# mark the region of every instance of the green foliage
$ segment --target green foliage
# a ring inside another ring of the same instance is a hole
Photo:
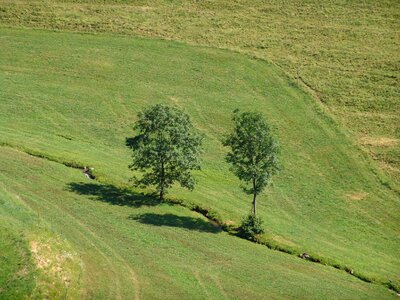
[[[227,136],[223,142],[224,146],[231,148],[226,156],[226,160],[232,165],[231,169],[236,176],[244,183],[243,190],[249,194],[253,194],[253,213],[256,214],[255,201],[258,194],[263,191],[270,181],[272,175],[276,173],[278,169],[278,143],[272,135],[269,126],[260,113],[256,112],[240,112],[235,109],[233,119],[235,126],[233,132]]]
[[[258,236],[264,233],[263,222],[263,220],[259,217],[258,217],[253,214],[249,214],[243,219],[238,232],[239,236],[251,240],[256,241]]]
[[[138,114],[139,118],[134,127],[138,134],[133,138],[127,139],[127,144],[133,151],[133,163],[129,166],[132,170],[144,172],[142,178],[133,177],[135,186],[143,186],[156,185],[161,200],[167,189],[171,187],[175,181],[183,187],[193,190],[195,183],[191,170],[200,170],[200,161],[199,156],[201,149],[202,137],[196,133],[188,115],[177,108],[161,104],[157,104],[146,109]]]

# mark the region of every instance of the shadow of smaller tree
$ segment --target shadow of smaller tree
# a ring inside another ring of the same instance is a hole
[[[89,195],[91,199],[95,200],[109,203],[113,205],[134,207],[147,206],[154,206],[160,204],[161,202],[158,198],[148,195],[144,195],[137,193],[130,189],[126,188],[120,188],[113,185],[108,184],[86,183],[77,183],[73,182],[68,184],[68,190],[76,193],[80,195]]]
[[[157,226],[178,227],[202,232],[217,233],[222,229],[200,218],[191,217],[187,216],[180,216],[172,214],[166,214],[144,213],[146,214],[135,215],[131,215],[127,218],[146,224]]]

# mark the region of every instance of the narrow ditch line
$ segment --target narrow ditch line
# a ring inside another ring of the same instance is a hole
[[[353,269],[338,263],[331,263],[324,260],[326,259],[314,257],[306,253],[297,253],[277,244],[273,244],[266,241],[245,239],[247,241],[266,246],[271,250],[278,251],[305,260],[344,271],[348,274],[364,282],[372,284],[381,285],[387,287],[390,291],[395,293],[400,297],[400,288],[393,284],[390,280],[386,282],[374,280],[355,271]],[[64,165],[64,166],[80,170],[88,178],[102,184],[107,184],[107,182],[102,180],[98,180],[95,176],[86,172],[87,167],[82,164],[75,162],[69,162],[49,156],[39,152],[16,146],[4,142],[0,142],[0,146],[11,148],[24,153],[28,155]],[[230,235],[244,239],[238,236],[236,232],[233,228],[227,226],[209,210],[205,208],[175,199],[165,199],[164,202],[180,206],[200,214],[206,218],[212,225],[219,227],[222,231],[226,232]]]
[[[71,168],[84,170],[84,165],[78,162],[74,162],[64,161],[61,158],[53,157],[47,154],[43,154],[42,152],[34,150],[29,149],[22,146],[17,145],[10,143],[2,141],[0,141],[0,146],[3,147],[7,147],[22,152],[31,156],[47,160],[53,162],[58,163]]]
[[[304,85],[310,90],[312,91],[312,92],[317,98],[320,102],[325,104],[325,101],[322,100],[320,96],[321,93],[310,84],[304,80],[301,76],[298,75],[298,76],[294,78],[296,78]]]
[[[282,252],[289,255],[314,263],[344,271],[348,274],[364,282],[372,284],[381,285],[388,288],[392,292],[396,293],[400,298],[400,289],[396,286],[389,280],[388,282],[377,281],[369,278],[353,270],[353,269],[338,263],[331,263],[327,262],[322,258],[318,258],[310,255],[305,252],[303,253],[297,253],[277,244],[272,244],[267,241],[257,240],[252,240],[246,239],[237,235],[236,229],[233,229],[226,226],[222,221],[210,216],[210,212],[206,209],[202,208],[198,206],[194,206],[187,205],[181,201],[172,200],[166,199],[165,202],[171,203],[177,205],[179,205],[188,209],[196,212],[204,216],[211,223],[215,226],[218,226],[222,231],[226,232],[230,235],[246,240],[253,243],[259,244],[265,246],[271,250]]]

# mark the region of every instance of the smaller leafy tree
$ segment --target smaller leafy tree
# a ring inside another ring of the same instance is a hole
[[[177,182],[182,186],[190,190],[194,189],[195,181],[192,175],[192,170],[200,169],[200,161],[199,156],[201,151],[202,137],[195,130],[188,115],[177,108],[162,104],[158,104],[147,108],[138,114],[138,119],[133,128],[139,133],[135,137],[126,139],[126,143],[133,151],[133,162],[129,167],[133,170],[143,172],[141,178],[134,176],[133,181],[135,186],[148,186],[152,185],[156,186],[161,200],[163,199],[167,189]]]
[[[235,110],[233,114],[234,130],[224,139],[223,144],[230,148],[226,156],[226,160],[231,164],[231,169],[236,176],[244,183],[243,188],[246,193],[253,195],[252,210],[254,217],[256,216],[256,198],[266,187],[269,183],[272,175],[276,173],[278,169],[278,153],[279,149],[277,141],[272,134],[269,126],[260,113],[254,112],[242,112]]]

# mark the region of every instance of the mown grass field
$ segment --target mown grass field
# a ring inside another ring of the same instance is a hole
[[[80,181],[85,179],[80,172],[51,164],[31,158],[6,160],[16,154],[7,149],[0,174],[7,174],[2,187],[17,194],[24,189],[25,201],[35,201],[33,210],[48,223],[51,231],[82,255],[84,279],[72,289],[72,293],[83,291],[84,295],[108,298],[111,293],[125,295],[134,289],[136,279],[122,278],[118,285],[106,277],[125,275],[140,272],[139,281],[146,299],[162,295],[191,297],[190,290],[207,297],[224,298],[218,283],[204,284],[206,291],[200,288],[204,279],[184,266],[198,266],[200,273],[213,274],[224,267],[206,262],[210,247],[223,248],[212,262],[234,259],[238,248],[244,246],[237,265],[225,273],[228,278],[222,287],[228,286],[231,297],[287,297],[318,296],[323,288],[315,282],[305,289],[301,277],[284,280],[279,284],[287,295],[264,278],[271,272],[269,263],[255,272],[253,266],[258,265],[259,252],[268,250],[222,233],[201,232],[197,227],[210,228],[205,221],[183,209],[162,204],[134,212],[135,205],[128,204],[132,195],[117,188],[129,184],[129,151],[124,145],[125,138],[134,135],[131,128],[139,109],[160,102],[176,105],[190,114],[196,126],[205,136],[205,153],[203,157],[203,171],[197,173],[198,185],[193,193],[175,188],[169,196],[215,210],[223,221],[237,223],[250,210],[250,201],[241,191],[223,159],[224,151],[220,141],[231,125],[230,114],[236,108],[257,110],[262,112],[272,124],[281,144],[283,169],[268,192],[260,197],[259,210],[268,232],[265,238],[272,242],[317,256],[331,262],[346,266],[374,281],[399,286],[399,197],[391,183],[336,125],[304,90],[272,64],[230,51],[190,46],[174,42],[118,36],[53,32],[40,30],[1,28],[0,33],[2,51],[0,55],[0,143],[59,162],[95,167],[95,175],[104,186]],[[347,276],[350,283],[355,279],[343,272],[325,267],[330,276]],[[190,258],[185,249],[174,248],[174,243],[183,244],[199,254]],[[69,262],[68,269],[76,280],[80,263]],[[257,279],[245,288],[239,283],[257,275]],[[280,265],[280,257],[301,263],[298,259],[279,254],[275,264]],[[101,251],[94,256],[87,248],[100,247]],[[43,165],[43,169],[29,169],[29,163]],[[155,233],[167,227],[172,237],[165,239],[166,232]],[[334,291],[324,296],[340,297],[333,284]],[[289,283],[300,283],[297,287],[284,286]],[[177,294],[169,294],[168,285]],[[281,272],[286,273],[291,262]]]
[[[155,37],[183,41],[193,44],[232,49],[272,61],[308,90],[348,133],[351,139],[374,158],[385,171],[395,180],[398,188],[400,181],[400,93],[399,86],[400,8],[399,1],[388,0],[382,1],[292,1],[283,3],[279,1],[136,1],[132,0],[48,1],[23,1],[1,0],[0,5],[0,23],[9,26],[20,26],[86,32],[104,32]]]
[[[21,270],[10,270],[9,276],[25,279],[17,282],[19,290],[12,285],[1,286],[0,299],[23,298],[24,292],[32,292],[35,298],[66,299],[231,299],[284,299],[291,298],[326,299],[330,298],[353,299],[390,299],[395,297],[383,286],[366,283],[335,269],[302,260],[229,235],[210,224],[205,218],[184,208],[156,202],[152,199],[132,194],[126,197],[124,205],[105,201],[109,187],[87,181],[80,171],[22,153],[6,147],[0,147],[1,179],[1,198],[4,203],[0,207],[0,225],[14,233],[17,227],[35,252],[30,265],[37,264],[39,275],[37,284],[32,284],[33,271],[27,268],[21,277]],[[16,245],[9,249],[3,249],[4,235],[2,235],[2,256],[13,258],[12,254],[19,251]],[[23,269],[27,267],[22,259],[16,265]]]

